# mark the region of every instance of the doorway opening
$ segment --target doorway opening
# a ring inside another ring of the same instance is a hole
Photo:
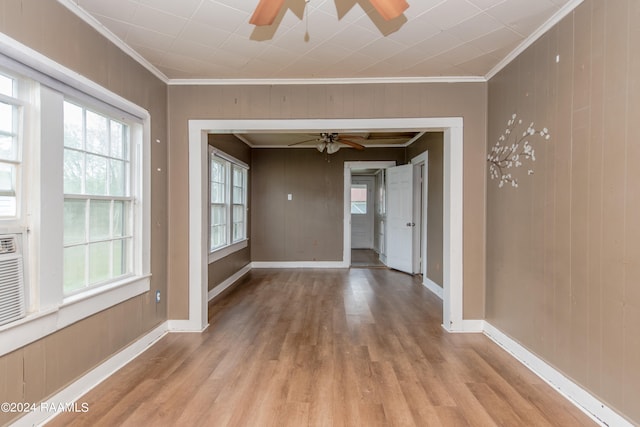
[[[350,197],[351,232],[351,268],[380,268],[385,267],[384,260],[384,169],[368,169],[352,170]]]
[[[375,130],[386,131],[442,131],[444,136],[444,161],[443,270],[443,327],[451,332],[464,331],[463,316],[463,147],[463,119],[459,117],[443,118],[354,119],[242,120],[189,120],[189,263],[188,267],[189,285],[189,318],[179,322],[180,330],[201,331],[207,327],[208,250],[207,227],[208,220],[207,211],[207,134],[212,133],[233,133],[270,132],[277,133],[297,131],[308,132],[320,132],[332,129],[337,132],[358,132]],[[345,205],[345,213],[344,235],[343,258],[342,266],[349,267],[351,259],[350,206]],[[345,174],[345,189],[350,189],[351,171]]]

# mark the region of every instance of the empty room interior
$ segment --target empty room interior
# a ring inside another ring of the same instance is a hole
[[[0,425],[154,425],[277,426],[468,425],[630,426],[640,424],[640,201],[633,165],[640,161],[640,128],[631,120],[640,116],[640,0],[0,0]]]

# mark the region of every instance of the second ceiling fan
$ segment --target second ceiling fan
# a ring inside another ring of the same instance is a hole
[[[254,25],[259,26],[267,26],[272,24],[283,5],[285,0],[260,0],[249,22]],[[369,0],[378,13],[387,21],[395,18],[401,15],[410,5],[405,0]]]
[[[359,150],[364,150],[364,146],[352,140],[355,139],[365,139],[364,137],[353,135],[348,136],[349,140],[338,133],[328,132],[319,133],[319,137],[290,144],[290,146],[298,145],[312,141],[316,141],[316,149],[323,153],[326,149],[327,154],[332,154],[336,152],[340,149],[340,143]]]

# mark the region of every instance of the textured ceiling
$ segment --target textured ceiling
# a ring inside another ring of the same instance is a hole
[[[285,5],[272,26],[256,27],[247,22],[259,0],[59,0],[98,27],[103,26],[168,79],[326,79],[465,77],[484,77],[527,38],[555,15],[563,13],[574,0],[409,0],[410,5],[404,15],[389,22],[383,20],[366,0],[285,0]]]

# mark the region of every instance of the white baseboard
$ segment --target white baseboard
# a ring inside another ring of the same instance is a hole
[[[458,321],[459,327],[455,329],[446,328],[443,324],[442,326],[447,332],[452,333],[482,333],[484,330],[484,320],[470,319],[463,319],[460,323]]]
[[[255,268],[273,269],[280,268],[284,269],[303,268],[332,269],[350,268],[349,266],[342,261],[304,261],[282,262],[277,261],[275,262],[263,262],[259,261],[257,262],[252,262],[250,267]]]
[[[199,322],[193,322],[190,320],[168,320],[167,323],[169,332],[181,332],[200,333],[208,328],[208,324],[203,328]]]
[[[609,426],[634,426],[632,424],[597,398],[536,355],[492,325],[484,321],[484,334],[504,349],[552,387],[600,425]]]
[[[210,301],[223,292],[251,270],[252,266],[250,263],[244,267],[234,274],[219,284],[213,289],[208,292],[208,301]]]
[[[13,424],[15,426],[28,426],[43,425],[61,412],[53,412],[52,409],[61,406],[73,407],[74,402],[76,410],[82,408],[82,402],[77,402],[87,393],[124,366],[137,357],[164,336],[167,332],[167,321],[160,325],[133,343],[111,357],[101,364],[84,375],[62,390],[41,403],[34,411],[28,413]]]
[[[443,288],[433,281],[427,277],[423,275],[423,285],[442,300],[443,300]]]

